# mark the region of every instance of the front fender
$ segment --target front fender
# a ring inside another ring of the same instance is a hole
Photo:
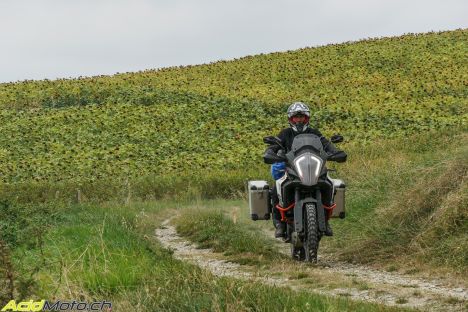
[[[317,203],[316,199],[315,199],[311,197],[307,197],[302,199],[296,198],[294,209],[294,219],[295,225],[294,223],[295,228],[295,232],[299,233],[303,233],[304,229],[303,216],[304,218],[303,208],[306,203]]]
[[[294,220],[295,232],[300,233],[304,233],[304,217],[303,208],[305,204],[310,203],[314,203],[317,208],[317,217],[318,221],[319,231],[325,232],[326,228],[325,223],[325,213],[321,201],[321,195],[320,190],[317,189],[316,198],[310,197],[300,198],[297,191],[295,197],[294,216]]]

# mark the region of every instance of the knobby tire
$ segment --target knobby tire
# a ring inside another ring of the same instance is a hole
[[[305,208],[306,234],[304,241],[305,257],[305,261],[308,262],[316,263],[317,261],[319,242],[319,235],[316,204],[311,203],[307,203]]]

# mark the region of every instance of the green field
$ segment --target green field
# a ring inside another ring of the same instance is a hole
[[[87,183],[106,179],[110,181],[181,174],[197,176],[201,173],[214,173],[259,168],[264,147],[261,138],[288,125],[284,112],[291,102],[301,100],[311,104],[313,125],[317,123],[324,134],[342,133],[350,144],[382,138],[400,137],[425,131],[466,129],[468,113],[467,74],[468,30],[456,31],[373,40],[250,57],[228,62],[99,77],[52,81],[35,81],[0,85],[0,180],[6,183],[41,182],[64,182]]]

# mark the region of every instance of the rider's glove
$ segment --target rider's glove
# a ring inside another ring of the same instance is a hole
[[[339,163],[345,162],[347,159],[347,154],[343,151],[338,151],[338,152],[333,154],[328,157],[328,160],[333,161],[335,161]]]

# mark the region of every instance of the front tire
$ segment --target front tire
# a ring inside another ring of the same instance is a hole
[[[307,203],[305,209],[305,236],[304,240],[305,260],[307,262],[316,263],[317,261],[319,242],[319,236],[317,216],[317,211],[315,203]]]
[[[299,261],[304,261],[305,259],[305,252],[304,247],[293,247],[295,246],[291,244],[291,253],[292,259]]]

